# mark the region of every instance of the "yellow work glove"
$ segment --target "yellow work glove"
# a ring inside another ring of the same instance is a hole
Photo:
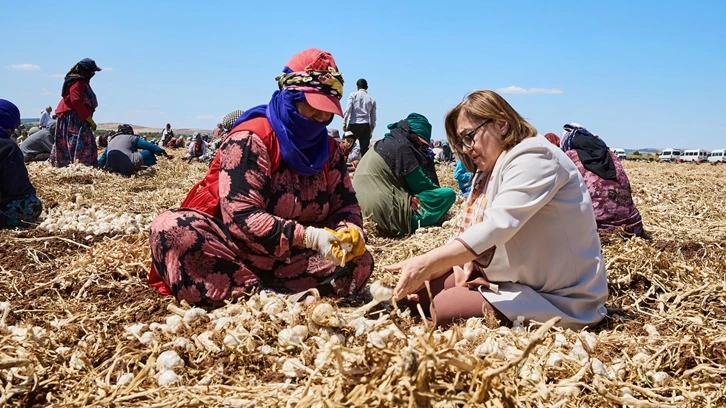
[[[94,120],[90,117],[85,120],[90,124],[90,125],[93,131],[96,131],[97,127],[97,126]]]
[[[338,231],[326,228],[330,232],[339,238],[340,242],[332,243],[332,251],[335,256],[343,265],[355,257],[362,255],[366,252],[365,242],[358,229],[353,227],[346,227]],[[343,251],[345,248],[345,254]]]

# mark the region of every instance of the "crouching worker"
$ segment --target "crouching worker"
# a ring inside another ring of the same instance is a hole
[[[355,190],[360,194],[361,206],[365,216],[370,216],[384,234],[395,236],[408,235],[418,228],[438,224],[455,202],[457,193],[449,187],[440,188],[433,159],[428,153],[432,127],[425,116],[412,112],[405,120],[388,125],[390,132],[380,141],[376,143],[373,149],[363,156],[358,165],[353,183]]]
[[[190,162],[195,159],[196,159],[202,162],[207,155],[207,143],[199,132],[195,132],[193,135],[188,147],[188,153],[184,156],[184,160],[186,160]]]
[[[20,144],[20,148],[25,162],[38,161],[45,161],[49,159],[51,150],[55,140],[56,123],[55,119],[48,122],[48,126],[41,129],[31,135]]]
[[[347,167],[349,172],[354,172],[361,159],[361,154],[360,149],[357,144],[355,134],[347,130],[341,143],[344,154],[347,158]]]
[[[641,215],[633,200],[630,183],[621,162],[600,137],[590,132],[585,128],[575,123],[564,125],[564,130],[560,145],[570,159],[575,163],[583,178],[591,197],[598,228],[602,232],[610,232],[621,229],[625,231],[645,238],[647,235],[644,229]]]
[[[0,99],[0,228],[23,226],[27,226],[37,221],[42,209],[41,203],[37,197],[35,189],[30,182],[28,174],[20,148],[11,137],[12,131],[20,126],[20,113],[18,108],[12,103],[6,100]]]
[[[536,137],[537,131],[499,95],[491,91],[475,91],[446,115],[445,122],[447,136],[468,170],[475,173],[470,194],[462,210],[460,233],[445,245],[385,268],[390,271],[400,271],[400,278],[393,295],[398,299],[406,297],[409,302],[417,302],[438,326],[446,326],[457,320],[493,313],[504,323],[522,316],[528,321],[544,322],[556,316],[561,317],[560,326],[577,330],[597,324],[606,314],[605,304],[608,294],[606,271],[590,197],[581,175],[573,162],[559,149],[543,138]],[[430,282],[430,293],[425,286],[425,280]]]
[[[335,114],[342,116],[339,100],[343,91],[343,79],[331,54],[317,49],[308,49],[294,56],[286,65],[278,81],[279,90],[275,91],[269,103],[248,110],[238,120],[218,151],[205,178],[194,186],[179,209],[172,209],[157,216],[150,228],[152,268],[148,282],[162,294],[171,294],[190,303],[215,305],[226,299],[241,297],[259,287],[292,293],[315,288],[324,296],[348,296],[357,294],[372,273],[373,257],[366,251],[360,209],[346,169],[346,159],[336,141],[328,136],[326,129]]]
[[[111,136],[106,149],[98,160],[99,166],[112,172],[128,176],[139,170],[143,166],[154,166],[157,162],[156,156],[159,155],[171,158],[162,148],[135,135],[132,126],[126,125],[119,125],[117,133]]]

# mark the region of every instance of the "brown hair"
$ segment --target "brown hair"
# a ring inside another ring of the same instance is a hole
[[[505,120],[509,126],[507,132],[502,139],[502,147],[505,151],[511,149],[523,140],[537,135],[537,130],[522,117],[507,101],[494,91],[488,90],[479,90],[468,95],[455,107],[447,113],[444,123],[448,141],[452,147],[457,146],[461,139],[457,129],[457,119],[463,113],[472,118],[483,120],[489,119],[498,120]],[[476,172],[477,168],[473,161],[466,155],[461,153],[454,149],[454,150],[466,169],[472,173]]]

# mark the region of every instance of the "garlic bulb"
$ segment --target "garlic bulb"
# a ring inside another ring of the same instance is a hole
[[[212,341],[211,337],[213,333],[209,331],[205,331],[197,336],[196,340],[203,347],[210,352],[216,353],[222,350]]]
[[[462,337],[468,341],[470,342],[474,342],[479,336],[482,332],[482,330],[478,328],[477,329],[473,329],[468,327],[464,328],[464,329],[462,333]]]
[[[284,361],[281,371],[287,377],[291,378],[295,378],[300,376],[306,371],[305,367],[299,359],[295,358],[289,358]]]
[[[485,342],[476,347],[474,354],[478,356],[489,356],[494,357],[503,361],[506,357],[499,344],[496,339],[492,337],[488,337]]]
[[[124,373],[120,375],[119,375],[116,382],[116,386],[119,387],[128,384],[134,379],[134,375],[131,373]]]
[[[368,334],[368,343],[373,346],[380,349],[384,349],[386,346],[386,344],[382,336],[377,332],[373,332]]]
[[[144,333],[137,340],[143,345],[147,345],[151,344],[156,340],[155,336],[153,332],[148,331]]]
[[[240,344],[241,344],[241,342],[237,337],[233,335],[228,333],[229,334],[226,334],[223,340],[223,344],[227,347],[230,348],[234,348]]]
[[[590,353],[594,352],[598,344],[598,339],[596,335],[592,333],[588,332],[586,332],[583,336],[584,341],[584,345],[588,347],[587,348]]]
[[[654,325],[647,323],[649,324],[645,324],[643,327],[650,337],[658,337],[661,335],[660,334],[657,329]]]
[[[378,301],[378,302],[382,302],[390,300],[393,294],[393,289],[384,286],[377,282],[374,282],[370,287],[370,293],[374,299]]]
[[[278,298],[274,298],[269,301],[265,303],[262,309],[263,312],[268,314],[271,318],[276,318],[285,310],[285,306],[284,301]]]
[[[551,367],[561,367],[563,362],[563,358],[559,353],[555,352],[554,352],[549,355],[547,362],[547,365]]]
[[[124,327],[126,332],[131,334],[135,337],[139,337],[141,335],[141,331],[146,327],[146,324],[141,323],[138,323]]]
[[[327,327],[340,327],[340,319],[336,311],[333,306],[328,303],[321,303],[316,305],[311,314],[311,320],[316,324],[320,326]]]
[[[607,371],[605,366],[599,359],[595,358],[594,357],[591,361],[591,367],[593,374],[601,376],[611,377],[610,376]]]
[[[654,386],[659,387],[663,385],[668,378],[669,377],[667,373],[662,371],[657,371],[659,372],[651,373],[649,376],[651,379]]]
[[[157,359],[155,366],[158,371],[167,370],[173,370],[177,368],[183,368],[185,365],[184,360],[173,350],[168,350],[161,353]]]
[[[579,340],[578,339],[575,343],[575,344],[568,354],[571,357],[576,360],[580,361],[582,363],[587,359],[589,355],[588,354]]]
[[[278,342],[281,346],[285,348],[296,347],[302,347],[302,342],[300,338],[294,330],[287,328],[282,330],[278,334]]]
[[[179,337],[174,340],[173,345],[176,348],[189,352],[191,352],[195,350],[195,346],[193,345],[191,341],[186,338],[182,337]]]
[[[182,325],[182,317],[177,315],[171,315],[166,318],[166,325],[170,331],[172,333],[176,333]]]
[[[308,327],[304,325],[297,325],[292,328],[293,332],[303,341],[308,337],[309,331]]]
[[[188,310],[184,313],[183,321],[187,324],[191,324],[206,316],[207,312],[203,309],[199,308],[192,308]]]
[[[157,382],[159,386],[164,387],[173,385],[179,383],[181,379],[174,371],[170,370],[164,370],[159,373]]]
[[[557,333],[555,336],[555,340],[554,343],[555,347],[562,347],[568,344],[568,342],[565,336],[561,333]]]

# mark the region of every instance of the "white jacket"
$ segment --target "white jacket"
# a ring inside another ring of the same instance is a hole
[[[545,321],[555,316],[561,316],[560,326],[576,329],[597,324],[606,314],[605,303],[608,293],[605,265],[590,196],[581,175],[573,162],[559,149],[543,138],[535,137],[526,139],[499,157],[486,193],[488,201],[483,221],[469,228],[456,238],[478,256],[493,246],[497,248],[491,263],[485,270],[488,280],[499,284],[499,293],[484,290],[483,295],[493,306],[511,320],[523,315],[526,320]],[[477,173],[474,183],[490,174]]]

